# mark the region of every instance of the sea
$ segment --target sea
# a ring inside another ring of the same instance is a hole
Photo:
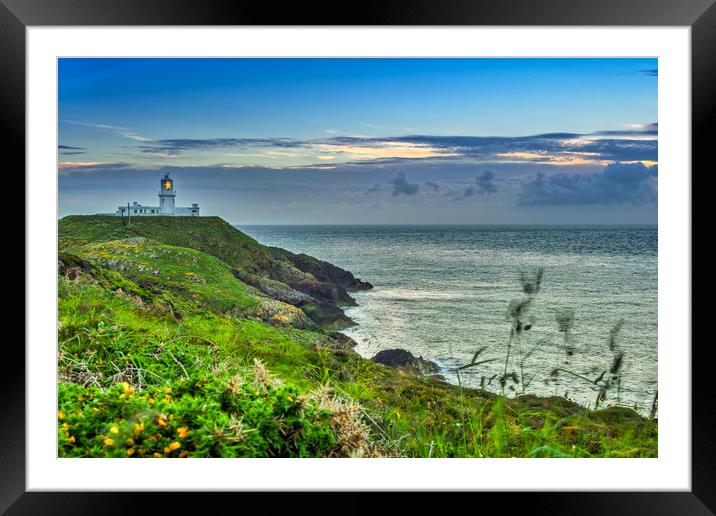
[[[343,331],[358,343],[355,350],[367,359],[384,349],[402,348],[440,365],[440,374],[450,382],[515,396],[525,393],[546,396],[564,396],[585,406],[594,407],[599,392],[593,381],[615,365],[616,356],[621,353],[620,380],[612,384],[601,406],[621,404],[649,414],[657,387],[657,286],[658,232],[656,226],[335,226],[283,226],[236,226],[262,243],[313,256],[347,269],[357,277],[374,285],[374,289],[352,293],[358,304],[344,311],[358,324]],[[543,271],[540,286],[520,318],[524,329],[510,338],[514,322],[510,316],[510,305],[525,300],[524,282],[533,282],[539,269]],[[506,363],[508,372],[516,374],[501,384]]]

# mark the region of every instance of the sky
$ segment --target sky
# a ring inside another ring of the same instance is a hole
[[[218,215],[235,224],[655,224],[657,220],[658,166],[657,59],[639,58],[522,59],[512,58],[219,59],[61,58],[58,64],[58,142],[59,216],[111,212],[131,201],[156,206],[160,179],[167,171],[175,180],[178,207],[198,202],[204,215]]]

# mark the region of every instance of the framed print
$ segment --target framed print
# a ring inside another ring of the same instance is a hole
[[[416,4],[406,13],[396,3],[361,11],[350,21],[313,18],[306,11],[270,13],[252,5],[227,9],[190,2],[137,6],[108,2],[2,2],[3,107],[12,149],[25,148],[26,230],[26,348],[3,392],[5,420],[27,423],[3,426],[3,507],[11,513],[68,511],[77,502],[98,513],[108,506],[131,508],[131,494],[86,491],[415,491],[523,491],[556,513],[710,513],[716,507],[706,351],[691,335],[692,169],[704,162],[715,69],[713,54],[716,11],[711,2],[607,3],[597,10],[586,2],[540,6],[517,1],[509,11],[474,3]]]

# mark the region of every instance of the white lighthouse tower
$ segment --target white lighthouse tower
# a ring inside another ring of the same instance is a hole
[[[160,181],[160,185],[159,198],[160,202],[159,211],[161,215],[175,215],[175,200],[176,194],[174,188],[174,181],[170,178],[167,172]]]
[[[113,215],[120,216],[129,216],[133,217],[138,216],[200,216],[200,209],[198,203],[194,203],[189,207],[175,207],[175,201],[176,193],[174,189],[174,181],[167,172],[160,181],[159,199],[160,201],[160,206],[151,206],[143,205],[135,201],[130,206],[129,202],[126,206],[119,206],[117,210]]]

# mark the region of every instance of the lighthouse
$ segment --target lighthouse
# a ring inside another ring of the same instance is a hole
[[[170,178],[167,172],[160,181],[160,186],[159,197],[160,201],[159,212],[163,215],[175,215],[175,200],[176,194],[174,188],[174,181]]]
[[[159,206],[149,206],[143,205],[135,201],[131,205],[119,206],[114,215],[121,216],[127,215],[132,216],[199,216],[200,210],[198,203],[192,203],[191,207],[175,207],[175,201],[176,193],[174,189],[174,181],[167,172],[160,180],[159,199],[160,201]]]

